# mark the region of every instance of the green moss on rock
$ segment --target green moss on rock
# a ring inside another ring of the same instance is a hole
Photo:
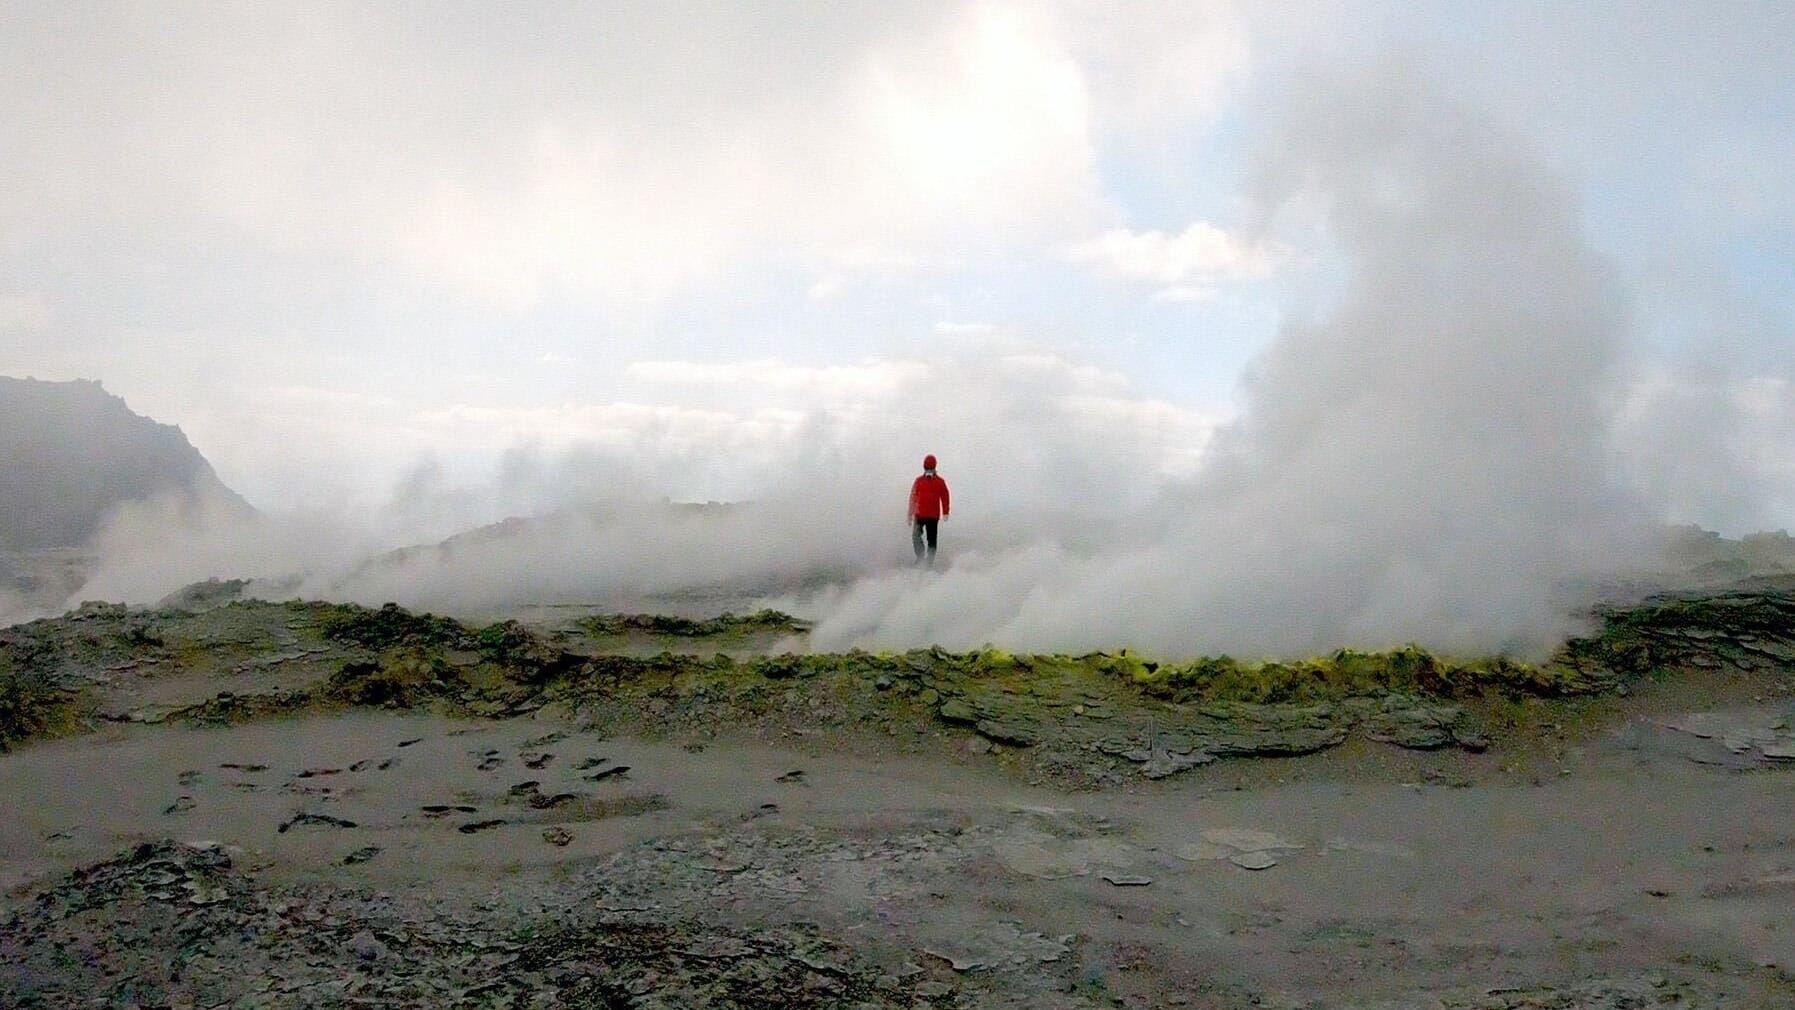
[[[348,604],[330,606],[321,623],[321,630],[329,639],[376,650],[398,647],[433,647],[454,648],[471,646],[470,637],[463,625],[449,618],[428,614],[415,614],[393,603],[388,603],[376,610]]]
[[[36,737],[52,735],[70,728],[74,721],[76,697],[75,693],[59,688],[46,674],[33,670],[0,669],[0,752],[8,750],[13,744]]]
[[[700,638],[735,636],[764,633],[797,633],[807,630],[807,626],[792,615],[772,609],[764,609],[743,615],[726,612],[714,618],[697,619],[655,614],[623,614],[595,615],[576,622],[581,629],[594,636],[620,636],[634,633],[665,637]]]

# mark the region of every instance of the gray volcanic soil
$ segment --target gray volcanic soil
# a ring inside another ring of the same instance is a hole
[[[1157,781],[1139,773],[1067,786],[1006,745],[950,719],[841,722],[822,701],[851,680],[791,698],[816,719],[735,720],[736,708],[677,719],[548,705],[506,720],[308,706],[235,724],[108,722],[84,736],[30,742],[0,757],[0,1006],[1203,1007],[1628,1010],[1795,1006],[1795,835],[1788,670],[1751,663],[1652,680],[1584,702],[1531,699],[1471,706],[1491,737],[1474,749],[1403,750],[1356,737],[1307,757],[1220,759]],[[334,672],[305,639],[272,641],[273,665],[254,660],[261,610],[218,611],[238,645],[187,662],[168,622],[153,674],[96,651],[103,709],[121,719],[176,710],[221,689],[283,691]]]
[[[134,727],[32,747],[0,759],[9,817],[0,831],[1,868],[16,916],[0,942],[1,992],[12,1005],[72,1006],[96,991],[127,1005],[345,1005],[364,995],[428,1005],[554,1005],[614,983],[620,1006],[705,1005],[728,957],[767,962],[739,970],[820,988],[817,1001],[759,1005],[1148,1006],[1787,1007],[1795,955],[1795,836],[1787,772],[1738,772],[1686,760],[1644,723],[1603,741],[1570,774],[1539,785],[1421,785],[1339,778],[1216,792],[1197,778],[1138,794],[1066,794],[1024,787],[993,771],[934,759],[826,757],[727,739],[696,747],[614,739],[534,720],[469,724],[421,716],[354,713],[217,729]],[[158,837],[202,847],[148,850],[94,876],[62,874]],[[624,950],[625,967],[594,965],[606,943]],[[572,950],[538,951],[548,923]],[[193,863],[220,868],[190,887]]]

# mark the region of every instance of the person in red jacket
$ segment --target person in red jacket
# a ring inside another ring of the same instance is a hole
[[[910,494],[907,515],[912,532],[913,546],[918,563],[925,559],[925,538],[927,562],[932,565],[937,549],[939,522],[948,517],[950,510],[949,490],[946,481],[936,473],[937,458],[932,454],[924,456],[923,465],[924,472],[914,480]]]

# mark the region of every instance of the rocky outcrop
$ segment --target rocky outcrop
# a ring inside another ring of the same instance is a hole
[[[0,468],[0,553],[31,553],[81,547],[92,537],[108,513],[122,503],[166,496],[248,510],[247,504],[220,481],[207,461],[176,426],[161,424],[132,412],[123,400],[91,381],[56,382],[0,377]]]
[[[1566,644],[1555,659],[1539,666],[1510,660],[1450,661],[1412,648],[1383,653],[1342,652],[1301,662],[1246,664],[1223,657],[1167,666],[1127,653],[1013,656],[1003,652],[807,653],[772,655],[615,653],[587,619],[548,629],[506,621],[479,628],[390,605],[377,609],[322,603],[215,602],[219,585],[196,594],[197,612],[91,605],[64,617],[0,630],[0,696],[17,687],[12,736],[32,736],[65,719],[72,696],[84,696],[98,715],[137,719],[239,720],[303,708],[429,707],[460,715],[509,718],[556,704],[631,730],[766,725],[803,729],[958,727],[976,736],[985,749],[1025,749],[1037,765],[1082,780],[1105,780],[1119,769],[1158,779],[1228,757],[1312,754],[1357,735],[1409,749],[1484,749],[1489,743],[1467,706],[1486,697],[1550,699],[1619,690],[1633,679],[1732,667],[1795,677],[1795,595],[1771,590],[1660,598],[1604,612],[1601,632]],[[193,685],[184,700],[149,709],[131,704],[136,684],[171,680]],[[793,624],[785,615],[766,613],[748,619],[757,626]],[[717,635],[737,634],[733,620],[718,620]]]

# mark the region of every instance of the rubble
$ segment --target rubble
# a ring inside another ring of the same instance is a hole
[[[1734,1010],[1746,1010],[1746,1004],[1701,994],[1662,976],[1582,980],[1561,986],[1525,986],[1462,990],[1448,993],[1436,993],[1378,1004],[1366,1010]]]
[[[332,816],[307,812],[298,812],[280,824],[276,833],[285,833],[296,827],[333,828],[341,829],[354,828],[358,826],[356,822]]]
[[[1629,727],[1629,736],[1636,747],[1644,744],[1653,733],[1683,739],[1679,746],[1668,748],[1698,763],[1735,768],[1774,767],[1795,759],[1795,704],[1780,710],[1766,706],[1749,708],[1690,712],[1656,720],[1649,726]]]
[[[514,892],[482,899],[446,891],[378,891],[312,878],[276,882],[226,846],[153,841],[39,887],[0,923],[0,1005],[24,1009],[81,1005],[285,1007],[609,1007],[646,1010],[677,1007],[950,1010],[1027,1005],[1083,1010],[1124,1002],[1101,985],[1107,971],[1130,970],[1087,938],[1037,929],[1015,918],[939,923],[898,912],[905,934],[849,932],[824,909],[851,882],[877,910],[902,910],[943,874],[971,866],[994,836],[982,829],[845,837],[741,832],[655,839],[539,886],[513,884]],[[1744,1007],[1662,976],[1582,978],[1555,984],[1418,992],[1363,1006],[1386,1010],[1653,1010]],[[1236,866],[1259,870],[1277,863],[1269,852],[1290,843],[1252,829],[1214,829],[1214,837],[1253,847],[1232,857]],[[1111,870],[1102,877],[1115,887],[1148,887],[1145,876]],[[1241,993],[1240,1005],[1288,1005],[1271,994]],[[1021,823],[1043,827],[1062,814],[1022,810]],[[1176,989],[1163,989],[1151,1005],[1184,1005]],[[571,840],[563,828],[542,835],[553,846]]]
[[[304,1007],[359,1005],[403,1009],[476,1006],[663,1008],[901,1008],[961,1006],[956,985],[936,980],[925,995],[919,978],[887,975],[813,928],[797,924],[733,927],[668,915],[644,922],[610,913],[562,908],[549,918],[485,907],[428,906],[411,899],[317,885],[273,886],[239,870],[226,849],[164,841],[139,845],[118,858],[74,873],[42,891],[0,927],[0,1005],[24,1008],[81,1005]],[[1040,939],[1029,952],[1040,960],[1063,955],[1066,947]]]
[[[680,638],[709,638],[765,633],[797,634],[808,630],[808,625],[789,614],[771,609],[763,609],[752,613],[740,615],[726,612],[714,618],[694,619],[658,614],[624,614],[596,615],[580,619],[576,625],[586,633],[596,636],[623,636],[631,633]]]
[[[1795,590],[1771,588],[1756,588],[1664,594],[1625,606],[1610,605],[1597,610],[1603,628],[1595,635],[1566,643],[1553,665],[1603,683],[1681,670],[1730,668],[1745,671],[1788,672],[1795,669]]]

